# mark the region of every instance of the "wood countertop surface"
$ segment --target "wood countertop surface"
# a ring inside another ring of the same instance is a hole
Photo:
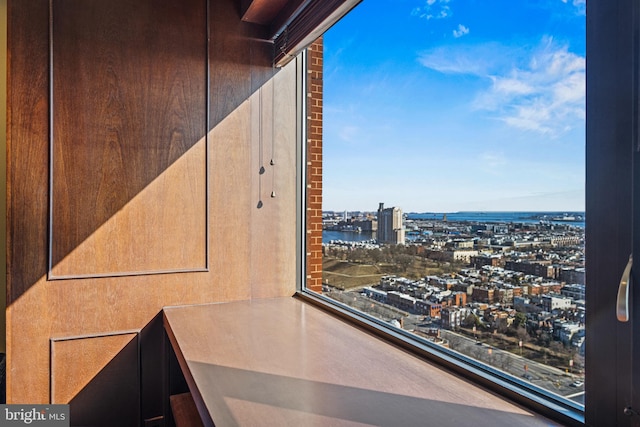
[[[164,308],[164,320],[166,329],[205,425],[226,426],[429,426],[547,426],[555,424],[433,364],[420,359],[294,297],[226,303]]]

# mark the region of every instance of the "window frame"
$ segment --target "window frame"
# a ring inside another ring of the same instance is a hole
[[[425,360],[443,367],[448,370],[549,418],[570,426],[585,426],[585,411],[583,406],[516,377],[479,362],[469,357],[437,345],[409,332],[392,326],[387,323],[313,291],[306,289],[307,273],[307,210],[308,190],[307,174],[308,162],[307,158],[308,136],[307,128],[310,117],[308,113],[308,81],[308,53],[305,49],[297,58],[298,88],[298,135],[300,139],[298,157],[298,195],[299,199],[297,208],[298,218],[298,280],[296,297],[338,316],[348,324],[362,329]]]
[[[640,426],[640,395],[632,385],[640,382],[640,361],[632,356],[640,350],[640,334],[634,332],[633,325],[640,323],[640,310],[633,310],[640,302],[640,293],[637,289],[638,271],[632,268],[631,291],[631,321],[621,322],[616,319],[616,297],[621,277],[631,253],[636,261],[640,259],[640,170],[639,76],[640,68],[640,6],[634,0],[590,0],[587,5],[587,34],[586,207],[588,219],[586,233],[587,283],[586,298],[590,303],[586,325],[586,334],[592,338],[586,341],[586,368],[588,376],[585,382],[586,399],[585,412],[588,425]],[[626,412],[627,407],[634,407],[634,412]]]

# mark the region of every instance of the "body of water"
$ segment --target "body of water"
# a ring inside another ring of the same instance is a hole
[[[348,232],[334,231],[324,230],[322,239],[323,243],[328,243],[332,240],[353,241],[357,241],[355,242],[370,240],[376,237],[370,232],[362,232],[358,233],[354,232]]]
[[[584,212],[535,212],[456,212],[446,213],[447,221],[454,222],[458,222],[465,221],[477,223],[538,223],[542,220],[557,224],[565,224],[580,227],[585,227],[584,216]],[[375,238],[374,234],[363,232],[359,233],[351,232],[329,231],[325,230],[323,233],[323,243],[328,243],[332,240],[355,241],[363,241]],[[445,213],[409,213],[406,218],[417,220],[442,220]],[[572,221],[558,220],[560,218],[566,218],[568,217],[581,218],[581,220]]]
[[[584,219],[585,215],[584,212],[535,212],[462,212],[440,213],[411,213],[407,214],[407,219],[413,219],[430,220],[428,219],[442,220],[445,214],[448,221],[455,222],[464,221],[482,223],[538,223],[542,220],[556,224],[567,224],[580,227],[584,227],[585,224]],[[573,217],[577,220],[562,220]]]
[[[447,214],[447,221],[465,221],[485,223],[506,223],[510,222],[533,223],[537,223],[543,220],[555,223],[570,224],[584,227],[584,212],[568,212],[563,212],[455,212],[439,213],[441,212],[411,213],[407,214],[407,219],[430,219],[441,220]],[[575,218],[576,220],[572,221],[560,220],[568,218]]]

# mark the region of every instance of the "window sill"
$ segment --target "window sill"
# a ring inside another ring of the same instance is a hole
[[[287,298],[168,308],[164,310],[165,327],[205,424],[226,425],[345,425],[364,424],[387,425],[465,425],[471,419],[476,426],[517,425],[527,426],[550,425],[549,420],[538,414],[522,408],[476,384],[415,357],[402,349],[348,324],[317,306],[320,300],[302,293],[296,298]]]
[[[580,405],[568,402],[544,389],[521,380],[513,376],[476,361],[457,352],[450,351],[406,331],[392,327],[385,322],[362,313],[350,307],[316,293],[304,290],[298,292],[296,296],[301,299],[339,317],[347,322],[407,351],[420,358],[433,363],[469,380],[481,387],[490,390],[540,414],[569,426],[584,426],[584,410]]]

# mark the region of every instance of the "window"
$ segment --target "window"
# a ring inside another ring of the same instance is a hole
[[[455,355],[462,364],[472,359],[500,380],[506,377],[525,392],[533,391],[571,411],[582,412],[585,384],[585,258],[584,151],[585,3],[580,1],[521,4],[483,4],[483,11],[450,1],[425,1],[391,7],[383,2],[365,2],[332,29],[308,52],[309,78],[307,185],[307,288],[402,330],[412,330],[416,341]],[[318,245],[320,213],[326,229],[351,236],[348,243]],[[401,30],[393,26],[404,13]],[[323,270],[318,262],[322,252]]]

